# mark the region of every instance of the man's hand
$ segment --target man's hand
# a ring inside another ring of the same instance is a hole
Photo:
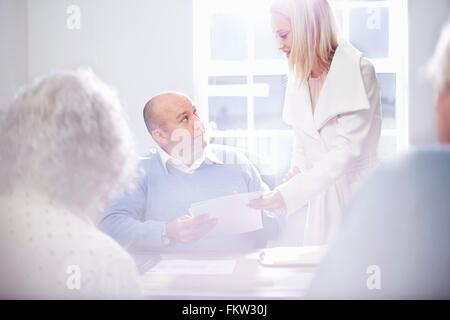
[[[283,179],[283,183],[287,182],[288,181],[293,177],[299,173],[300,173],[300,170],[296,167],[291,167],[284,177]]]
[[[204,214],[194,217],[189,215],[185,215],[170,221],[166,225],[166,232],[168,237],[172,240],[176,242],[186,243],[192,241],[197,240],[205,236],[208,232],[212,230],[219,220],[216,218],[209,218],[208,214]]]

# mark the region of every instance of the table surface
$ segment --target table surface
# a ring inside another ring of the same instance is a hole
[[[145,297],[153,299],[299,299],[303,297],[312,280],[316,268],[312,266],[270,267],[262,266],[258,261],[260,250],[250,252],[212,252],[166,253],[161,254],[160,261],[172,259],[193,260],[232,260],[236,262],[234,270],[231,274],[169,274],[150,272],[146,272],[141,275],[141,284]]]

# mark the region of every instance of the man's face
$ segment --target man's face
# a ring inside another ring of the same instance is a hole
[[[436,100],[436,111],[437,131],[438,139],[440,143],[445,144],[450,144],[450,77],[448,77],[446,83],[442,89],[438,93]]]
[[[204,126],[198,115],[196,107],[193,105],[191,100],[184,96],[178,95],[167,95],[161,103],[161,107],[158,110],[158,117],[161,124],[159,137],[155,137],[155,134],[152,134],[163,149],[170,154],[188,164],[192,163],[201,156],[207,144]]]

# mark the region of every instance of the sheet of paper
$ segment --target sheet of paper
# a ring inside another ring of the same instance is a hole
[[[250,208],[247,205],[249,201],[260,197],[260,194],[256,192],[246,193],[236,194],[229,196],[221,197],[192,204],[189,211],[194,217],[203,214],[207,214],[218,219],[217,225],[206,236],[206,237],[244,233],[253,231],[263,228],[262,221],[261,211]]]
[[[147,273],[169,274],[180,275],[221,275],[232,274],[234,270],[236,264],[236,260],[193,260],[176,259],[172,260],[164,260],[160,261],[157,265],[151,268]]]

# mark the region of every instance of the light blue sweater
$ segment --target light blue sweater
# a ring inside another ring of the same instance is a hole
[[[164,247],[161,237],[163,225],[168,221],[188,213],[189,208],[192,203],[222,196],[230,195],[236,192],[240,193],[267,190],[267,186],[263,182],[256,168],[250,163],[246,157],[232,148],[219,145],[210,145],[211,151],[226,164],[205,162],[191,174],[184,173],[168,165],[167,172],[163,166],[160,156],[156,153],[144,159],[141,163],[144,173],[133,190],[129,190],[117,199],[113,201],[99,225],[100,229],[117,241],[130,252],[141,252],[171,250],[226,250],[249,249],[263,246],[266,240],[275,238],[279,233],[284,223],[284,219],[267,214],[263,215],[264,229],[244,234],[219,237],[212,237],[185,244],[174,244]]]

